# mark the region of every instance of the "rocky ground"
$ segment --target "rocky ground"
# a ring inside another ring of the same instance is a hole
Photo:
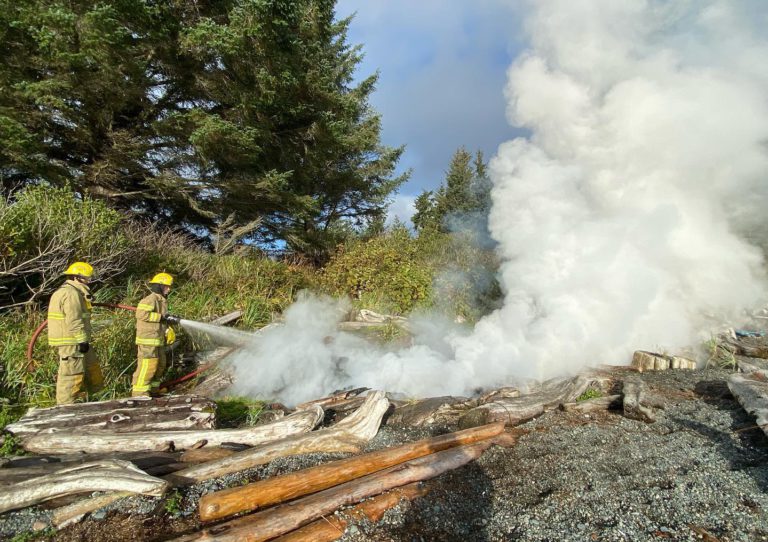
[[[476,462],[432,481],[429,495],[389,511],[378,525],[356,522],[343,537],[343,541],[616,541],[671,540],[750,541],[768,540],[768,439],[731,395],[725,383],[728,373],[722,370],[690,371],[674,370],[641,374],[648,388],[667,402],[656,423],[650,424],[624,418],[619,410],[592,414],[552,411],[513,430],[522,434],[513,448],[492,447]],[[204,492],[310,466],[332,458],[326,455],[315,454],[279,460],[249,472],[199,485],[161,500],[134,497],[52,536],[56,541],[164,540],[200,526],[195,514],[197,498]],[[455,429],[446,426],[425,429],[385,426],[367,448],[381,448]],[[26,511],[0,516],[0,537],[26,531],[34,522],[45,518],[46,511]]]

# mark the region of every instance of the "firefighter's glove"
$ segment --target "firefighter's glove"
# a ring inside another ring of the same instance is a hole
[[[181,319],[181,317],[171,314],[167,314],[163,316],[163,321],[168,324],[172,325],[179,324]]]
[[[87,342],[83,342],[78,344],[78,351],[81,353],[87,353],[90,349],[90,344]]]

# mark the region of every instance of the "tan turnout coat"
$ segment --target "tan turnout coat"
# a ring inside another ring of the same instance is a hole
[[[72,280],[67,280],[52,296],[49,304],[48,315],[48,341],[50,346],[60,346],[75,345],[91,341],[91,314],[92,306],[90,289],[86,285]]]
[[[167,299],[161,295],[156,293],[151,293],[140,301],[137,306],[136,315],[136,344],[142,346],[151,346],[160,347],[165,346],[165,334],[167,326],[160,322],[161,316],[167,314]]]

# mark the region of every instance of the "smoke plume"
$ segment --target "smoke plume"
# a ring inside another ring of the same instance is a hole
[[[377,349],[358,338],[335,331],[336,312],[327,300],[307,299],[288,310],[285,326],[266,333],[235,361],[240,391],[297,402],[351,385],[381,388],[413,395],[471,394],[475,389],[573,373],[586,365],[627,363],[635,348],[675,350],[698,342],[714,327],[740,318],[744,311],[767,301],[762,252],[754,244],[755,232],[765,232],[768,194],[768,45],[763,30],[768,8],[764,2],[619,0],[601,1],[539,0],[531,2],[526,24],[530,46],[509,69],[506,93],[510,123],[530,129],[530,136],[502,144],[491,163],[493,208],[488,223],[503,262],[499,278],[505,293],[504,305],[478,323],[473,332],[447,331],[417,335],[415,346],[392,353]]]

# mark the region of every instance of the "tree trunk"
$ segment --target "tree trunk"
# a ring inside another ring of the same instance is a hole
[[[491,444],[490,440],[476,444],[454,448],[416,459],[288,503],[268,509],[212,527],[200,533],[196,533],[176,539],[177,542],[184,542],[201,540],[223,542],[252,542],[265,541],[301,527],[314,520],[331,513],[341,507],[356,503],[394,488],[435,477],[447,471],[458,468],[478,458]]]
[[[161,496],[169,486],[168,482],[148,475],[129,462],[114,460],[109,460],[78,465],[53,474],[35,478],[14,484],[0,494],[0,513],[33,505],[59,497],[78,493],[100,491],[126,491],[155,496]]]
[[[199,503],[200,517],[202,521],[212,521],[245,511],[249,511],[283,502],[335,486],[410,460],[461,445],[469,444],[494,437],[503,432],[504,428],[503,422],[434,437],[392,448],[385,449],[320,465],[281,476],[264,480],[243,486],[219,491],[202,496]]]
[[[6,430],[18,437],[22,442],[34,435],[73,431],[82,432],[92,432],[101,431],[114,433],[195,429],[214,429],[216,403],[204,397],[194,396],[170,396],[159,398],[129,398],[112,401],[65,405],[48,408],[32,408],[18,421],[7,426]]]
[[[203,440],[212,446],[220,445],[225,442],[234,442],[251,445],[255,445],[310,431],[323,419],[323,412],[320,407],[297,412],[270,424],[240,429],[185,431],[118,433],[66,433],[41,434],[30,437],[22,446],[29,452],[59,454],[75,452],[98,453],[124,451],[167,451],[187,449]]]
[[[364,519],[374,523],[380,521],[384,514],[404,500],[409,501],[427,494],[429,490],[427,484],[416,482],[387,492],[361,503],[343,512],[343,517],[338,515],[332,515],[313,522],[299,529],[273,540],[273,542],[332,542],[341,538],[345,533],[349,520]]]
[[[226,458],[197,465],[171,475],[168,478],[178,485],[189,484],[233,473],[267,463],[280,457],[316,452],[359,452],[359,446],[373,438],[377,433],[383,416],[389,406],[389,402],[382,391],[370,391],[362,406],[354,413],[332,427],[301,435],[296,435],[237,453]]]

